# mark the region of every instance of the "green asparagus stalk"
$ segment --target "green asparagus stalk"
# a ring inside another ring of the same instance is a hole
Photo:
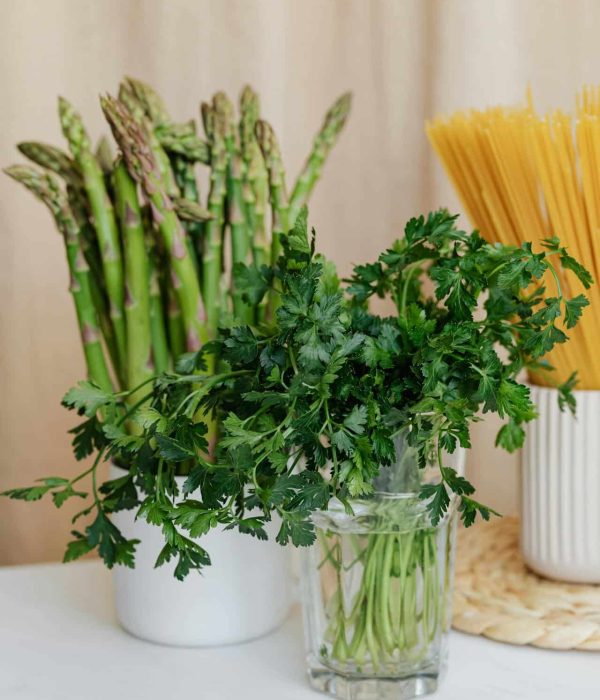
[[[84,183],[81,174],[75,161],[59,148],[40,142],[31,141],[29,142],[22,142],[17,145],[18,150],[30,160],[40,166],[57,174],[64,180],[66,184],[80,191],[84,189]]]
[[[163,312],[163,306],[159,281],[157,269],[153,263],[153,259],[151,256],[150,263],[149,306],[150,318],[150,326],[153,358],[155,370],[157,374],[165,372],[169,367],[169,352]]]
[[[161,277],[168,268],[168,258],[166,251],[162,250],[162,241],[153,224],[152,213],[149,205],[145,204],[141,210],[143,224],[146,234],[146,248],[148,252],[148,261],[150,281],[149,286],[150,322],[152,349],[155,369],[157,375],[168,370],[171,366],[167,334],[165,306],[166,292],[162,283]]]
[[[259,266],[269,263],[269,244],[265,222],[266,203],[268,199],[268,177],[261,151],[256,139],[255,132],[256,123],[259,117],[259,104],[258,95],[247,85],[242,92],[240,99],[240,139],[243,159],[245,166],[244,189],[244,198],[248,222],[251,228],[251,241],[254,263]]]
[[[67,198],[54,177],[48,173],[43,173],[27,166],[12,166],[4,171],[10,176],[24,185],[51,210],[57,226],[63,236],[66,248],[68,264],[71,278],[70,291],[74,299],[89,379],[106,391],[112,392],[113,388],[101,344],[98,322],[90,290],[89,269],[82,251],[78,227],[69,206]]]
[[[205,243],[202,274],[204,303],[207,311],[207,322],[211,337],[215,337],[220,318],[221,300],[220,292],[222,271],[222,231],[224,216],[224,202],[226,186],[227,157],[222,122],[216,123],[215,110],[204,102],[202,108],[203,121],[207,135],[211,140],[211,160],[212,166],[208,199],[208,209],[212,218],[207,222],[205,230]]]
[[[352,98],[351,93],[344,93],[332,106],[327,113],[321,129],[315,138],[311,152],[294,186],[289,202],[288,225],[292,227],[302,207],[306,204],[315,185],[321,174],[323,165],[329,153],[336,142],[345,124],[350,111]]]
[[[188,351],[196,351],[209,339],[209,335],[197,277],[186,241],[186,234],[174,210],[173,203],[166,193],[163,179],[154,154],[149,144],[149,138],[143,126],[136,121],[123,103],[111,97],[101,98],[102,108],[110,124],[131,175],[141,186],[150,204],[154,221],[162,238],[169,257],[173,278],[173,282],[181,309],[186,335],[186,347]]]
[[[72,180],[65,174],[67,198],[78,228],[81,247],[86,261],[89,267],[89,278],[91,294],[104,341],[106,345],[114,372],[120,386],[125,386],[125,378],[121,372],[121,365],[113,326],[109,313],[109,307],[104,280],[101,255],[95,231],[89,220],[89,208],[87,196],[83,187],[83,182],[75,164],[76,174],[80,179],[81,185],[71,184]]]
[[[106,136],[102,136],[97,143],[95,154],[97,160],[104,174],[110,176],[112,175],[113,167],[115,158],[114,157],[110,143]]]
[[[82,122],[81,118],[64,98],[59,98],[59,113],[63,132],[69,143],[71,152],[82,174],[94,225],[99,243],[105,282],[110,308],[110,316],[114,330],[118,353],[120,374],[126,365],[126,334],[124,313],[124,284],[120,242],[113,207],[106,189],[102,171],[91,151],[90,141]]]
[[[171,120],[166,105],[160,95],[148,84],[142,81],[130,77],[126,77],[125,82],[135,96],[138,101],[143,107],[146,115],[151,122],[153,126],[168,124]]]
[[[226,196],[227,208],[227,221],[231,236],[232,261],[233,265],[248,262],[250,239],[246,221],[242,179],[243,175],[243,163],[233,119],[233,105],[224,93],[220,92],[214,96],[213,103],[216,120],[216,128],[223,134],[227,156]],[[243,300],[241,294],[235,287],[235,281],[232,276],[231,285],[234,317],[240,321],[247,323],[252,323],[252,310]]]
[[[76,163],[63,151],[53,146],[39,142],[32,141],[19,143],[17,149],[29,159],[42,167],[55,173],[61,177],[65,183],[70,206],[75,217],[80,231],[84,253],[91,268],[91,273],[97,285],[101,287],[102,276],[100,255],[95,234],[89,223],[88,203],[82,176]]]
[[[33,162],[48,170],[52,171],[61,177],[65,183],[70,205],[81,229],[83,224],[88,222],[89,208],[83,178],[76,162],[63,151],[53,146],[39,142],[32,141],[19,143],[17,147],[20,152]],[[86,229],[81,231],[86,244],[96,243],[95,235],[87,224]]]
[[[125,377],[120,374],[120,368],[117,345],[111,320],[110,319],[108,305],[105,292],[97,280],[97,278],[90,266],[89,279],[91,296],[96,313],[103,338],[106,346],[113,370],[120,386],[126,386]],[[85,260],[89,264],[84,245],[84,239],[80,228],[80,239]]]
[[[194,131],[190,131],[188,125],[171,124],[156,128],[156,134],[159,141],[164,150],[171,154],[176,154],[181,156],[187,161],[194,163],[210,164],[210,146],[207,142],[196,135]]]
[[[174,208],[179,218],[184,221],[196,223],[201,223],[210,220],[212,217],[209,211],[193,200],[184,198],[178,198],[173,201]]]
[[[173,174],[168,156],[154,133],[151,121],[147,117],[143,104],[139,101],[131,86],[127,83],[121,83],[119,90],[119,99],[126,107],[132,116],[143,128],[146,133],[149,146],[157,162],[167,195],[172,198],[179,196],[179,191]]]
[[[202,222],[206,217],[199,212],[199,192],[194,167],[196,160],[193,153],[185,155],[189,136],[195,138],[195,126],[192,121],[182,125],[168,123],[155,128],[155,135],[162,146],[161,134],[167,134],[163,142],[171,148],[165,148],[169,156],[172,172],[181,197],[177,194],[173,197],[176,210],[189,236],[189,250],[199,277],[201,273],[201,266],[199,261],[202,251]],[[206,152],[207,145],[201,142]],[[185,204],[186,200],[190,205]]]
[[[89,275],[91,293],[102,333],[110,358],[113,369],[120,386],[126,386],[125,377],[121,370],[125,370],[121,365],[114,330],[110,316],[109,304],[107,296],[100,250],[94,229],[89,220],[88,203],[85,191],[81,191],[67,185],[67,192],[68,200],[79,230],[80,240],[84,256],[90,268]]]
[[[268,174],[272,214],[272,229],[271,262],[275,263],[281,252],[281,237],[287,234],[289,227],[289,207],[285,179],[285,173],[277,140],[272,128],[265,120],[258,120],[255,129],[257,140],[262,152]]]
[[[171,154],[171,162],[176,182],[183,197],[173,200],[176,212],[188,234],[188,238],[190,245],[190,251],[202,286],[201,276],[202,270],[200,262],[203,251],[203,222],[209,218],[207,211],[203,209],[199,203],[200,195],[193,163],[176,154]]]
[[[215,120],[216,120],[215,113],[212,105],[206,102],[202,102],[200,107],[201,115],[204,131],[209,143],[210,143],[214,140]]]
[[[234,268],[237,263],[245,264],[249,262],[249,245],[250,241],[246,221],[245,211],[246,207],[244,201],[242,179],[242,161],[239,153],[234,153],[230,162],[230,172],[227,202],[228,206],[228,220],[231,232],[232,244],[232,261]],[[235,285],[235,278],[232,274],[231,282],[234,316],[240,321],[252,324],[253,318],[252,308],[244,302],[242,295]]]
[[[243,89],[240,98],[240,122],[239,127],[241,148],[245,164],[248,168],[258,146],[256,140],[254,131],[256,123],[259,117],[259,99],[257,93],[247,84]]]
[[[77,163],[61,150],[53,146],[39,142],[32,141],[19,143],[17,149],[29,159],[42,167],[55,173],[61,177],[65,183],[70,205],[81,229],[86,224],[85,228],[81,232],[87,245],[98,245],[95,236],[88,223],[89,207],[83,179]],[[88,263],[92,264],[89,258]]]
[[[121,229],[124,249],[126,290],[125,297],[125,310],[127,337],[127,376],[129,387],[135,387],[153,376],[154,372],[150,319],[148,252],[146,248],[141,209],[138,201],[136,183],[130,175],[124,162],[119,160],[113,173],[116,209]],[[139,394],[133,394],[131,400],[135,403],[139,398]]]
[[[172,285],[167,285],[168,304],[167,309],[168,332],[169,344],[174,365],[179,356],[185,352],[185,331],[180,308]]]
[[[229,153],[233,152],[236,145],[236,136],[234,122],[234,108],[232,103],[225,92],[220,91],[214,94],[212,104],[215,123],[215,129],[219,127],[224,139],[226,149]]]

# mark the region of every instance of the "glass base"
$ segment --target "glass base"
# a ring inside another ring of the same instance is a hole
[[[434,693],[438,687],[439,674],[435,673],[416,674],[408,677],[398,677],[347,675],[322,665],[313,663],[309,665],[308,675],[311,687],[316,690],[342,700],[406,700]]]

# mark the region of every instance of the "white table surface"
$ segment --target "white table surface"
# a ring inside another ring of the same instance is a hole
[[[113,611],[110,575],[97,561],[66,565],[54,564],[0,568],[0,700],[222,700],[315,700],[319,697],[305,682],[301,624],[298,609],[280,630],[260,640],[236,646],[207,649],[179,649],[158,646],[135,639],[118,627]],[[452,632],[449,672],[435,700],[600,700],[600,654],[589,652],[557,652],[509,646]]]

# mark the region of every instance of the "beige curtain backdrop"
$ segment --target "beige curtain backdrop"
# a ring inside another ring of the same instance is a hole
[[[0,0],[0,165],[20,160],[13,144],[26,138],[62,143],[56,112],[56,95],[65,95],[78,107],[94,137],[106,130],[98,105],[98,93],[115,90],[121,75],[128,74],[149,81],[163,94],[177,119],[196,117],[199,102],[221,88],[236,97],[244,83],[249,82],[261,93],[263,112],[278,130],[290,178],[297,172],[326,107],[342,90],[353,89],[355,101],[351,120],[327,167],[312,203],[311,219],[318,231],[318,246],[347,272],[352,262],[371,260],[401,232],[406,218],[443,204],[459,211],[459,206],[424,137],[423,120],[439,112],[520,100],[529,81],[540,106],[571,106],[576,87],[600,80],[600,1],[567,0]],[[35,477],[76,474],[66,431],[78,418],[58,406],[63,392],[84,374],[62,245],[46,211],[8,177],[0,177],[1,236],[0,240],[0,488],[29,484]],[[25,504],[0,500],[0,565],[61,558],[73,510],[55,511],[50,504]],[[515,510],[517,500],[517,460],[492,449],[496,424],[488,421],[476,429],[469,467],[484,500],[504,512]]]

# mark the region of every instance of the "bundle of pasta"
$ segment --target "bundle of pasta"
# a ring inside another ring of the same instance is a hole
[[[551,236],[558,235],[572,255],[583,261],[596,280],[600,273],[600,87],[586,87],[578,96],[575,116],[557,110],[542,117],[535,112],[530,95],[525,106],[510,108],[496,107],[481,111],[459,112],[449,117],[439,117],[427,123],[427,133],[472,222],[488,240],[519,245],[525,241],[533,241],[541,247]],[[591,303],[578,326],[569,333],[573,341],[556,349],[549,358],[555,370],[534,372],[531,378],[536,384],[553,385],[566,381],[577,369],[580,389],[600,389],[600,288],[595,284],[586,293]],[[548,284],[558,284],[572,295],[584,290],[571,270],[562,268],[554,280],[548,280]]]

